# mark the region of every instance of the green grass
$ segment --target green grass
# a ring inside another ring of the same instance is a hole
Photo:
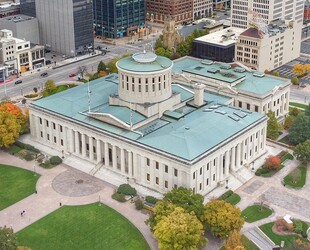
[[[114,210],[102,204],[99,207],[98,202],[94,204],[79,206],[65,206],[50,214],[17,233],[17,237],[18,245],[27,246],[34,250],[41,249],[47,250],[62,249],[79,249],[88,250],[114,249],[135,250],[150,249],[147,243],[137,228],[124,217]]]
[[[259,250],[259,248],[250,240],[245,236],[243,234],[241,237],[241,241],[246,250]]]
[[[236,205],[241,199],[239,195],[235,193],[231,190],[229,190],[223,194],[219,197],[219,199],[224,200],[232,204],[232,205]]]
[[[278,235],[273,233],[272,230],[272,229],[274,222],[269,223],[265,224],[261,226],[260,225],[260,229],[273,241],[276,245],[280,245],[281,243],[281,241],[285,241],[285,243],[284,250],[291,250],[291,249],[290,245],[294,242],[295,242],[297,238],[303,239],[296,235]]]
[[[294,102],[289,102],[289,105],[292,106],[304,109],[306,109],[306,108],[308,105],[298,103]]]
[[[288,160],[293,160],[294,158],[292,154],[288,153],[285,154],[285,155],[281,157],[281,162],[282,164],[285,160],[290,159]]]
[[[34,172],[30,171],[11,166],[5,165],[0,164],[0,210],[1,210],[17,202],[34,193],[36,189],[36,183],[39,177],[39,175],[34,176]]]
[[[279,142],[289,145],[291,145],[290,141],[289,140],[289,135],[286,136],[279,140]]]
[[[298,189],[303,187],[305,184],[307,172],[307,168],[303,166],[299,166],[284,177],[284,181],[285,185]]]
[[[248,207],[241,212],[241,216],[245,219],[246,222],[251,223],[268,217],[272,214],[272,210],[264,206],[257,205],[253,205]]]

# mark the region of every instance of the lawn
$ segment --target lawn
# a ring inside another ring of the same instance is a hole
[[[17,233],[18,245],[27,246],[34,250],[39,249],[49,250],[60,249],[81,249],[85,250],[92,249],[114,249],[135,250],[150,249],[147,243],[137,228],[124,217],[114,210],[102,204],[99,207],[98,202],[94,204],[79,206],[65,206],[50,214]]]
[[[276,245],[280,245],[281,243],[281,241],[285,241],[285,243],[284,250],[291,250],[290,244],[291,246],[292,242],[295,242],[297,238],[301,238],[296,235],[278,235],[273,233],[272,231],[272,227],[274,223],[275,222],[270,222],[272,223],[263,224],[265,225],[260,226],[260,229],[273,241]]]
[[[304,109],[306,109],[306,108],[308,105],[298,103],[294,102],[289,102],[289,105],[292,106]]]
[[[272,214],[272,210],[264,206],[258,205],[253,205],[248,207],[241,212],[241,216],[245,219],[246,222],[251,223],[268,217]]]
[[[243,234],[241,237],[241,241],[246,250],[259,250],[259,248],[250,240],[245,236]]]
[[[287,160],[293,160],[294,158],[292,154],[288,153],[287,153],[280,158],[281,159],[281,163],[282,163]]]
[[[305,185],[307,172],[307,168],[303,166],[299,166],[284,177],[284,181],[285,185],[298,189],[303,187]]]
[[[241,199],[239,195],[235,193],[231,190],[229,190],[219,197],[219,199],[224,200],[232,204],[232,205],[236,205]]]
[[[39,175],[34,176],[34,172],[12,166],[4,165],[0,164],[0,210],[1,210],[17,202],[34,193],[36,189],[36,183],[39,177]]]

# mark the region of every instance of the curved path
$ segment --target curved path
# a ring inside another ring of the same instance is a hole
[[[128,202],[124,203],[120,203],[112,199],[111,196],[113,194],[115,187],[96,178],[62,164],[49,170],[39,167],[36,161],[27,162],[0,150],[0,163],[3,164],[15,166],[33,171],[41,175],[36,186],[37,194],[33,194],[5,209],[0,211],[0,226],[5,226],[12,227],[15,233],[43,217],[54,211],[60,207],[60,203],[63,205],[79,205],[88,204],[100,201],[117,211],[124,216],[138,228],[152,249],[158,249],[157,242],[153,237],[149,227],[144,223],[148,216],[136,210],[134,205]],[[22,218],[20,214],[25,209],[25,214]]]

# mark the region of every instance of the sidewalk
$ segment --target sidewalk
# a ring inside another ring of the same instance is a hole
[[[96,178],[62,164],[49,170],[39,167],[35,161],[27,162],[2,151],[0,151],[1,164],[5,164],[15,166],[33,171],[33,166],[36,165],[36,172],[41,175],[36,185],[37,194],[33,194],[5,209],[0,212],[0,226],[6,225],[13,228],[14,232],[17,232],[59,208],[60,201],[64,205],[80,205],[98,202],[99,198],[102,203],[112,208],[124,216],[138,228],[148,243],[151,249],[158,249],[157,242],[154,238],[149,228],[145,223],[148,216],[135,209],[135,205],[128,202],[124,203],[120,203],[112,199],[111,196],[114,191],[115,187]],[[76,185],[76,180],[85,179],[87,191],[83,185]],[[21,217],[20,212],[26,210],[25,216]],[[72,186],[60,186],[65,183]],[[66,194],[70,188],[71,192]],[[85,191],[87,195],[82,196]]]

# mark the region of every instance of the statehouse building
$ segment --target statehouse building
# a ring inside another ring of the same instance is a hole
[[[176,187],[183,186],[191,189],[196,193],[205,195],[220,185],[224,185],[231,175],[236,175],[242,168],[249,168],[250,164],[266,152],[266,136],[267,118],[265,114],[268,109],[280,110],[278,115],[285,116],[288,110],[288,80],[267,76],[251,71],[245,67],[224,64],[187,57],[179,59],[174,62],[164,57],[157,56],[151,52],[141,52],[122,59],[117,64],[119,74],[112,74],[54,95],[30,103],[30,116],[31,138],[35,141],[58,151],[60,156],[64,153],[65,159],[76,158],[89,162],[91,167],[82,171],[97,176],[104,171],[118,176],[136,187],[142,187],[162,194]],[[112,182],[110,178],[102,176],[107,181]]]

